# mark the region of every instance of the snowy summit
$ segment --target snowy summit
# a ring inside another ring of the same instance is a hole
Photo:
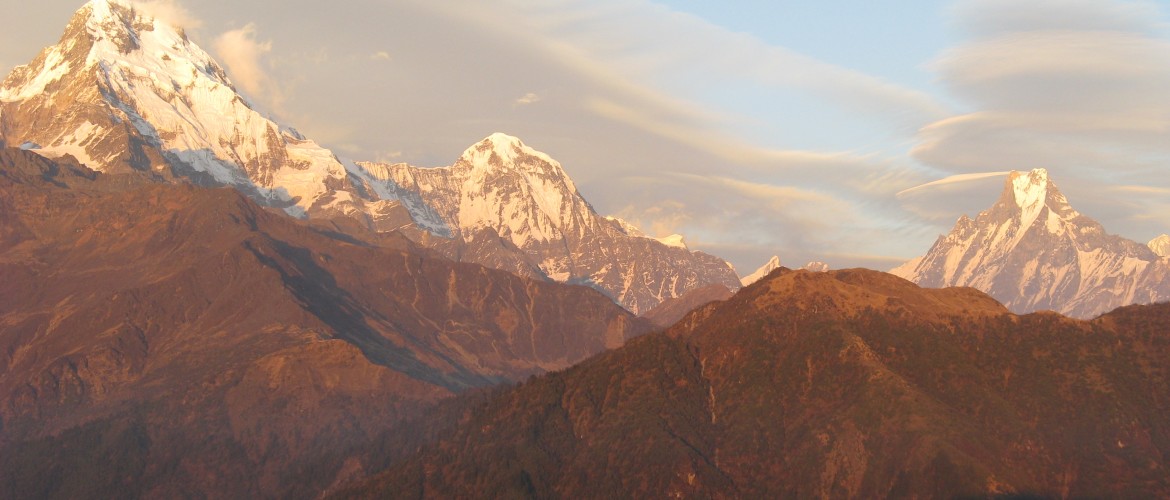
[[[774,256],[762,266],[752,273],[741,278],[742,286],[747,286],[752,284],[766,276],[776,269],[781,268],[781,262],[779,256]]]

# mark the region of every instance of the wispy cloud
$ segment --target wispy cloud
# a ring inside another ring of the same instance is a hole
[[[808,151],[770,149],[753,145],[737,138],[685,121],[679,121],[675,115],[652,109],[624,105],[608,99],[595,98],[587,100],[587,108],[601,116],[709,153],[729,161],[757,166],[764,165],[793,167],[797,166],[805,168],[835,164],[866,161],[862,158],[845,153],[827,153]]]
[[[272,41],[257,41],[257,27],[255,23],[248,23],[244,27],[226,32],[217,37],[213,43],[214,49],[232,77],[233,81],[249,97],[260,101],[279,114],[283,113],[284,91],[269,74],[266,58],[272,51]]]
[[[529,92],[514,101],[519,105],[527,105],[536,103],[542,100],[541,96],[533,92]]]
[[[370,55],[370,60],[381,61],[388,61],[392,59],[392,57],[390,53],[386,51],[378,51]]]
[[[1042,0],[1023,2],[1004,0],[964,0],[953,9],[958,26],[969,36],[967,41],[942,53],[930,66],[942,82],[971,112],[942,119],[922,128],[912,154],[918,160],[947,174],[973,173],[975,177],[949,176],[943,181],[974,180],[988,170],[1047,168],[1083,214],[1112,218],[1107,227],[1123,235],[1140,235],[1150,230],[1132,222],[1163,209],[1155,200],[1130,200],[1122,204],[1103,195],[1110,185],[1146,185],[1145,189],[1170,189],[1170,176],[1163,174],[1170,160],[1170,55],[1165,14],[1155,2],[1115,0]],[[903,191],[924,200],[919,191]]]
[[[1161,19],[1162,12],[1157,3],[1145,0],[1132,1],[1104,0],[1031,0],[1027,2],[1012,0],[962,0],[953,5],[952,13],[963,31],[975,38],[990,38],[1013,33],[1040,31],[1073,31],[1077,32],[1098,31],[1151,33],[1167,27]]]
[[[1132,185],[1124,185],[1120,186],[1113,186],[1108,189],[1117,193],[1127,194],[1154,195],[1161,196],[1170,196],[1170,188],[1164,188],[1148,186]]]
[[[926,189],[980,180],[997,177],[1003,177],[1011,173],[1008,171],[1002,172],[991,172],[953,175],[945,178],[912,187],[898,192],[896,196],[901,197],[914,192]]]
[[[1167,159],[1170,149],[1166,136],[1170,125],[1170,41],[1151,34],[1164,22],[1154,3],[1111,0],[1044,0],[1023,3],[1000,0],[968,0],[955,9],[973,39],[944,53],[932,66],[952,92],[976,109],[970,113],[941,120],[923,128],[914,156],[927,163],[954,171],[983,171],[989,167],[1030,168],[1037,166],[1115,171],[1147,166],[1151,155]]]
[[[764,88],[771,92],[799,92],[819,97],[828,107],[836,107],[910,134],[924,124],[948,115],[946,107],[924,92],[902,87],[873,76],[829,64],[705,21],[646,0],[625,1],[609,0],[596,1],[564,0],[551,6],[514,2],[428,2],[428,7],[499,35],[522,40],[525,46],[546,52],[559,63],[608,90],[606,95],[587,96],[589,108],[610,118],[618,117],[662,134],[664,121],[677,129],[668,135],[679,139],[708,133],[741,118],[701,102],[701,88]],[[696,88],[680,88],[679,82],[692,82]]]

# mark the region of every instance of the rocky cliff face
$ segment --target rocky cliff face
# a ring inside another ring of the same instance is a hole
[[[504,272],[445,260],[401,237],[329,231],[263,209],[237,191],[155,183],[141,172],[105,176],[69,161],[53,162],[25,150],[0,150],[0,327],[0,471],[0,489],[7,496],[314,496],[341,475],[360,473],[370,448],[362,445],[426,406],[465,389],[564,368],[642,332],[640,321],[592,289],[523,279]]]
[[[440,168],[419,168],[404,164],[359,164],[366,171],[406,199],[413,199],[436,215],[442,229],[458,243],[436,241],[434,245],[450,257],[528,275],[546,276],[554,281],[585,284],[597,288],[632,311],[645,311],[665,300],[713,283],[738,289],[738,280],[731,266],[717,257],[635,234],[616,221],[599,216],[579,192],[558,161],[523,144],[518,138],[496,133],[468,149],[453,166]]]
[[[1011,173],[999,201],[973,220],[965,216],[959,219],[951,233],[940,237],[927,254],[890,272],[927,287],[970,286],[987,292],[1016,312],[1051,310],[1082,318],[1092,317],[1124,305],[1170,300],[1170,268],[1145,245],[1108,234],[1100,224],[1074,210],[1042,168],[1028,173]]]

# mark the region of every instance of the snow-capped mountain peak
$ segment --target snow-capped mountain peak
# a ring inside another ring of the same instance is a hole
[[[729,264],[717,258],[687,249],[680,235],[660,240],[648,237],[621,219],[601,217],[584,198],[559,162],[510,135],[495,133],[469,147],[451,167],[421,168],[405,164],[358,163],[358,167],[367,172],[374,188],[394,191],[405,204],[416,204],[435,215],[436,224],[449,229],[449,237],[466,245],[450,256],[509,269],[529,269],[556,281],[582,282],[594,286],[635,312],[649,308],[692,289],[714,283],[736,288],[737,278]]]
[[[1049,216],[1040,222],[1046,225],[1049,231],[1059,232],[1067,222],[1081,215],[1070,206],[1065,197],[1053,183],[1046,169],[1040,168],[1026,173],[1013,171],[1009,175],[1001,202],[1004,206],[1009,207],[1010,217],[1018,219],[1020,230],[1027,230],[1048,210]]]
[[[830,270],[830,266],[827,263],[819,261],[810,261],[803,266],[802,269],[812,272],[827,272]]]
[[[518,138],[504,133],[497,132],[492,134],[469,148],[461,155],[459,162],[471,165],[479,169],[510,168],[546,169],[551,167],[558,172],[563,172],[561,165],[549,156],[526,145]]]
[[[781,259],[777,256],[772,256],[765,264],[752,273],[741,278],[741,283],[745,287],[763,278],[776,269],[781,268]]]
[[[1012,171],[1009,177],[1013,190],[1013,197],[1016,205],[1023,209],[1043,203],[1047,197],[1048,187],[1051,183],[1046,169],[1040,168],[1027,173]]]
[[[78,12],[79,16],[86,19],[85,25],[90,36],[96,41],[105,41],[125,46],[127,52],[131,45],[138,42],[138,34],[140,30],[152,31],[155,23],[155,19],[138,14],[130,3],[122,0],[91,0]]]
[[[1106,233],[1100,224],[1074,210],[1043,168],[1026,173],[1011,172],[998,202],[974,219],[962,216],[949,234],[940,236],[928,253],[893,269],[891,273],[929,287],[970,286],[988,293],[1018,313],[1049,309],[1079,317],[1090,317],[1121,305],[1150,302],[1170,295],[1170,272],[1145,245]]]
[[[153,18],[124,0],[92,0],[75,13],[59,43],[45,49],[32,63],[13,70],[0,89],[0,131],[10,142],[39,144],[38,153],[51,158],[68,154],[99,171],[148,170],[156,174],[188,178],[198,183],[234,186],[266,203],[300,216],[317,209],[352,214],[382,200],[358,200],[350,193],[336,193],[348,189],[346,169],[330,151],[261,115],[233,86],[222,67],[179,28]]]
[[[1170,235],[1164,234],[1150,241],[1147,246],[1157,255],[1164,258],[1170,257]]]

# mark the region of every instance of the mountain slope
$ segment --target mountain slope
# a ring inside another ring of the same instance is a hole
[[[646,311],[664,300],[680,296],[693,289],[716,283],[734,289],[740,285],[731,266],[717,257],[688,250],[680,241],[669,244],[631,232],[619,221],[599,216],[582,196],[558,162],[506,134],[494,134],[468,149],[453,166],[438,168],[419,168],[404,164],[359,164],[403,199],[413,199],[433,211],[459,243],[452,247],[442,241],[436,246],[450,257],[520,273],[541,275],[560,282],[581,283],[596,287],[633,312]]]
[[[969,286],[983,290],[1018,313],[1051,309],[1074,317],[1089,318],[1121,306],[1170,300],[1170,268],[1146,246],[1105,232],[1100,224],[1074,210],[1042,168],[1028,173],[1011,173],[999,200],[974,220],[962,216],[948,235],[941,236],[926,255],[894,269],[892,273],[928,287]]]
[[[461,390],[566,367],[642,332],[640,321],[592,289],[522,279],[508,273],[447,261],[401,237],[344,235],[268,212],[234,190],[153,183],[142,174],[102,175],[74,163],[49,161],[25,150],[0,150],[0,327],[0,471],[0,496],[19,498],[49,496],[314,496],[342,474],[360,472],[367,441],[426,406]]]
[[[1014,316],[988,296],[972,289],[922,289],[890,275],[864,270],[775,273],[724,302],[694,313],[664,333],[649,335],[569,369],[428,418],[440,440],[347,495],[361,497],[401,492],[425,498],[476,496],[543,498],[681,497],[690,498],[948,498],[1030,494],[1055,497],[1162,497],[1170,493],[1166,456],[1170,446],[1170,424],[1163,415],[1170,407],[1170,375],[1165,366],[1170,305],[1127,308],[1091,323],[1048,314]]]
[[[692,290],[680,297],[664,301],[653,309],[644,313],[640,317],[644,318],[660,328],[666,328],[672,325],[692,311],[713,302],[726,300],[733,295],[732,291],[721,285],[717,284]]]

